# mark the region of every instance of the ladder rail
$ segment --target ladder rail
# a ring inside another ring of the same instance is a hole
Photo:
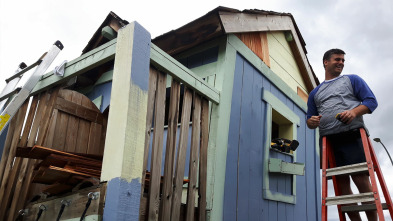
[[[386,183],[382,174],[381,168],[378,161],[377,160],[375,152],[373,147],[370,141],[370,139],[368,139],[368,144],[370,148],[371,157],[375,165],[375,171],[378,177],[381,187],[388,209],[388,210],[392,218],[393,216],[393,204],[392,199],[387,188],[387,187]]]
[[[30,95],[30,93],[37,83],[38,83],[42,76],[52,63],[59,53],[63,48],[63,46],[60,41],[56,41],[52,46],[45,56],[26,82],[17,95],[15,95],[8,105],[4,109],[0,116],[0,136],[4,130],[3,130],[8,124],[10,120],[16,113],[21,106],[26,100]],[[19,74],[21,73],[16,73]],[[18,78],[21,76],[17,77]]]
[[[374,171],[374,165],[373,161],[371,157],[369,143],[368,141],[369,139],[366,134],[365,130],[362,128],[360,128],[360,132],[364,150],[366,159],[368,166],[369,173],[372,189],[374,195],[374,199],[377,210],[378,215],[380,220],[384,220],[383,210],[381,201]]]
[[[336,167],[333,151],[330,143],[326,136],[322,138],[322,215],[322,221],[327,221],[327,205],[337,205],[340,221],[346,221],[345,212],[356,211],[365,211],[376,210],[380,221],[384,221],[385,220],[383,212],[384,209],[388,209],[391,217],[393,218],[393,204],[384,179],[375,153],[369,138],[366,133],[364,128],[359,128],[360,133],[366,160],[366,163],[355,164],[353,165],[341,167]],[[355,174],[363,171],[368,172],[370,181],[371,181],[372,192],[348,195],[342,196],[338,188],[338,184],[336,179],[336,175],[347,174]],[[327,176],[332,177],[336,197],[328,197]],[[367,204],[350,206],[345,204],[352,202],[364,202],[370,200],[374,201],[374,204]],[[382,203],[381,200],[376,179],[378,178],[386,203]],[[356,209],[360,206],[363,210]]]

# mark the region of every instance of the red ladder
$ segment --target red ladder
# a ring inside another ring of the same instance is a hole
[[[339,167],[335,165],[334,155],[331,150],[330,141],[325,137],[323,137],[322,142],[322,221],[327,221],[327,206],[332,205],[337,205],[340,221],[346,221],[345,212],[364,211],[376,210],[380,221],[384,221],[383,209],[388,209],[392,219],[393,217],[393,209],[392,200],[390,196],[373,148],[370,141],[365,131],[362,127],[360,131],[362,141],[366,159],[366,162],[362,163]],[[360,173],[362,172],[368,172],[370,177],[372,188],[372,192],[366,193],[347,195],[341,195],[338,186],[335,175],[337,175]],[[328,192],[327,183],[328,177],[332,177],[336,197],[328,197]],[[381,203],[376,180],[375,173],[376,173],[384,196],[387,203]],[[375,204],[369,204],[353,206],[346,206],[342,204],[365,202],[369,202],[374,200]],[[330,166],[328,169],[328,162]]]

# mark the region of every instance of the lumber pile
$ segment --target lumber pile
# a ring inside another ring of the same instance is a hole
[[[93,185],[98,185],[101,172],[102,160],[102,156],[87,154],[65,152],[41,146],[36,145],[32,147],[17,147],[16,153],[16,157],[20,157],[25,158],[41,160],[38,164],[35,165],[32,182],[49,185],[42,191],[48,195],[54,195],[72,190],[83,182],[89,182]]]

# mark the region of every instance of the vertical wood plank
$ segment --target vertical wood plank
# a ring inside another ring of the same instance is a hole
[[[14,161],[17,144],[19,143],[20,135],[22,130],[23,124],[27,110],[28,102],[25,102],[21,107],[15,117],[17,117],[16,124],[15,132],[14,132],[12,140],[9,154],[7,160],[6,166],[4,172],[3,179],[1,183],[0,190],[0,200],[1,198],[0,207],[0,220],[4,220],[5,218],[7,208],[9,204],[9,197],[12,191],[12,189],[16,176],[17,172],[20,167],[20,161],[19,163],[20,158],[16,158],[15,163]]]
[[[160,220],[170,220],[170,215],[172,202],[173,192],[173,175],[176,144],[176,136],[177,132],[179,111],[180,95],[180,83],[176,81],[172,81],[171,87],[168,120],[167,139],[165,157],[164,176],[163,191],[162,196],[161,218]]]
[[[54,131],[56,139],[53,140],[53,142],[52,146],[58,150],[65,151],[66,151],[65,146],[67,131],[69,118],[69,114],[58,112],[58,118],[55,127]],[[72,96],[72,92],[69,90],[60,90],[59,93],[58,97],[64,98],[66,100],[71,100]]]
[[[180,211],[182,190],[184,175],[185,165],[185,161],[187,146],[188,138],[189,124],[191,113],[192,93],[189,89],[185,87],[184,92],[182,112],[180,134],[178,148],[176,165],[174,181],[175,183],[174,188],[174,192],[171,213],[171,220],[179,220],[180,216]]]
[[[198,156],[198,151],[200,143],[200,135],[201,103],[201,99],[199,95],[194,92],[194,98],[192,118],[192,128],[191,147],[189,165],[189,181],[187,193],[187,208],[186,221],[194,221],[195,203],[196,186],[197,178]]]
[[[41,119],[39,127],[39,134],[38,136],[37,143],[44,144],[44,140],[46,139],[48,131],[49,125],[49,120],[46,119],[49,119],[51,115],[52,116],[53,107],[57,97],[59,90],[60,89],[56,89],[50,93],[50,97],[45,108],[44,113],[44,114]]]
[[[46,93],[39,96],[39,102],[33,123],[30,131],[30,135],[28,139],[27,146],[33,146],[35,143],[38,132],[38,129],[42,119],[42,117],[45,113],[47,105],[47,103],[50,97],[50,93]],[[34,160],[30,159],[27,167],[26,176],[22,185],[21,193],[17,203],[16,209],[23,209],[26,202],[27,195],[31,185],[31,181],[36,160]],[[42,144],[37,142],[37,146]]]
[[[141,179],[142,186],[141,190],[142,196],[144,191],[145,185],[145,181],[147,166],[149,153],[150,141],[151,130],[153,117],[155,100],[156,100],[157,80],[158,76],[158,71],[151,67],[150,66],[149,74],[150,72],[149,81],[148,100],[147,109],[146,124],[145,135],[145,141],[143,166],[142,181]],[[141,197],[141,201],[142,199],[144,197]]]
[[[79,124],[79,129],[76,146],[76,152],[83,153],[88,153],[88,147],[90,128],[90,124],[92,124],[88,121],[80,119]],[[82,96],[81,101],[81,105],[85,107],[89,107],[90,102],[91,102],[87,97],[80,95]]]
[[[5,169],[7,164],[8,157],[10,153],[11,147],[12,138],[15,131],[17,117],[13,117],[15,118],[12,118],[10,123],[9,126],[6,139],[4,146],[3,152],[0,165],[0,183],[2,182],[4,173],[5,173]]]
[[[78,118],[74,116],[69,116],[69,119],[67,127],[67,134],[65,144],[65,150],[71,152],[76,152],[76,145],[77,139],[79,132],[79,118]],[[72,102],[80,105],[81,103],[81,97],[77,92],[73,92],[72,95],[71,100]]]
[[[200,164],[199,173],[199,199],[198,203],[199,211],[199,221],[206,221],[206,208],[207,200],[206,196],[207,190],[206,191],[207,179],[207,156],[209,128],[209,101],[206,99],[202,99],[201,122],[201,132],[200,155],[199,166]]]
[[[103,155],[103,152],[100,152],[100,146],[102,130],[102,125],[99,124],[94,122],[91,122],[90,126],[90,130],[88,138],[89,138],[88,141],[87,152],[88,154]]]
[[[166,86],[166,74],[162,73],[158,73],[157,91],[156,97],[157,97],[154,116],[154,127],[153,142],[151,160],[151,173],[149,191],[149,208],[148,212],[149,216],[148,220],[158,220],[160,200],[160,192],[161,170],[162,159],[163,143],[164,128],[165,116],[165,108]]]
[[[11,200],[11,205],[9,210],[8,219],[6,219],[10,221],[14,220],[14,216],[16,215],[17,211],[18,200],[23,187],[22,185],[24,181],[26,174],[29,159],[25,158],[20,160],[22,160],[21,168],[17,173],[18,176],[15,185],[15,190],[13,196]],[[35,114],[38,101],[38,97],[34,97],[31,103],[27,119],[26,120],[21,138],[21,139],[18,146],[22,146],[22,147],[26,146],[28,140],[28,136],[32,125]]]

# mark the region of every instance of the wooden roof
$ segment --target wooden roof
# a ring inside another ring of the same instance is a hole
[[[84,49],[83,48],[82,54],[84,54],[89,51],[102,45],[109,41],[109,39],[105,38],[102,34],[102,29],[107,26],[111,28],[116,32],[122,27],[128,24],[129,22],[125,20],[122,19],[113,12],[111,11],[103,22],[99,27]]]
[[[305,42],[299,30],[293,17],[290,13],[283,13],[254,9],[241,11],[236,9],[228,8],[220,6],[209,12],[203,16],[177,29],[171,31],[159,36],[152,40],[153,43],[172,56],[202,43],[223,35],[233,33],[257,32],[272,31],[290,31],[293,37],[293,41],[289,42],[291,48],[301,71],[302,75],[305,80],[307,88],[310,91],[320,83],[314,72],[306,56],[307,52],[305,46]]]

